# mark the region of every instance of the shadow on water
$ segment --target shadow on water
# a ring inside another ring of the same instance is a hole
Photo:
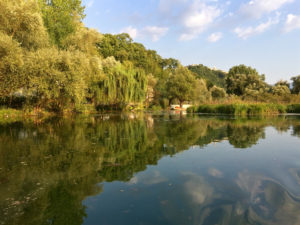
[[[18,122],[0,125],[0,224],[11,225],[17,224],[30,225],[52,224],[61,225],[94,224],[88,222],[89,214],[83,201],[89,197],[102,195],[104,185],[109,182],[119,181],[130,184],[138,172],[145,171],[149,165],[157,165],[159,160],[167,156],[175,156],[179,153],[194,148],[199,152],[203,149],[207,149],[211,143],[218,143],[237,151],[249,151],[266,137],[266,127],[272,127],[281,133],[300,137],[300,118],[296,117],[253,118],[207,117],[194,115],[182,116],[140,114],[126,114],[122,115],[105,115],[92,117],[62,118],[53,118],[38,124],[31,122]],[[148,214],[158,218],[154,221],[146,218],[138,224],[300,224],[300,203],[298,194],[293,193],[280,182],[266,172],[243,170],[234,175],[225,175],[226,171],[210,168],[207,164],[208,174],[202,174],[198,171],[181,172],[175,175],[180,180],[174,191],[166,193],[167,199],[161,199],[157,208]],[[292,185],[299,185],[300,165],[288,169],[296,181]],[[157,188],[153,190],[153,196],[157,195],[159,190],[163,192],[162,181],[155,184]],[[118,224],[117,221],[103,218],[104,224]],[[123,224],[133,224],[130,218]]]

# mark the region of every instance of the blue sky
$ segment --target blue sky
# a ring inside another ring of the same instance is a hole
[[[102,33],[115,33],[128,32],[136,42],[143,43],[147,48],[155,50],[163,57],[171,57],[179,59],[184,65],[195,64],[202,64],[220,69],[227,70],[235,65],[244,64],[254,67],[261,73],[266,74],[267,82],[274,83],[281,79],[287,80],[291,77],[300,74],[300,0],[84,0],[87,16],[84,21],[85,25],[91,28],[95,28]]]

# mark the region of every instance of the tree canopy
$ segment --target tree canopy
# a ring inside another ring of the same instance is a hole
[[[240,66],[235,66],[230,69],[228,74],[226,77],[226,85],[227,93],[230,94],[234,94],[238,96],[241,96],[246,94],[250,94],[261,93],[265,91],[267,87],[267,85],[264,80],[265,80],[265,76],[264,75],[260,75],[254,68],[248,67],[244,65],[238,65]]]
[[[299,94],[300,92],[300,75],[297,76],[292,78],[293,84],[292,82],[293,89],[292,87],[292,92],[295,94]]]
[[[196,82],[195,78],[192,74],[187,68],[180,66],[179,68],[175,69],[175,71],[170,75],[169,80],[168,80],[166,85],[167,89],[168,97],[171,100],[175,99],[179,100],[180,104],[181,107],[184,101],[192,100],[194,98],[195,94]]]

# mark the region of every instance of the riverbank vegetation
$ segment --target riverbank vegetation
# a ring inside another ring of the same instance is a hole
[[[272,115],[288,113],[300,113],[300,104],[285,105],[281,104],[264,103],[250,104],[245,103],[242,103],[238,104],[202,104],[204,105],[190,107],[187,112],[194,113],[200,113],[217,114],[221,114],[242,115],[240,116],[249,115]]]
[[[194,105],[229,104],[239,102],[248,103],[281,104],[285,105],[300,103],[300,76],[294,77],[291,84],[286,81],[279,81],[274,85],[266,84],[264,75],[259,74],[255,69],[243,65],[235,66],[228,72],[208,68],[202,65],[183,66],[178,60],[171,58],[166,59],[162,57],[155,51],[146,49],[142,44],[134,42],[128,34],[102,34],[95,30],[85,27],[82,21],[85,17],[84,10],[81,0],[26,0],[0,0],[0,107],[7,109],[19,110],[33,112],[45,111],[53,113],[94,112],[106,110],[146,109],[165,109],[171,104],[177,104],[190,103]],[[296,112],[297,106],[290,111]],[[232,108],[231,105],[224,108]]]

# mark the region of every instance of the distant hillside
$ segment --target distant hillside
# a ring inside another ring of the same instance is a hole
[[[197,65],[189,65],[188,68],[191,71],[196,74],[197,78],[202,78],[206,80],[208,84],[209,88],[210,87],[214,85],[224,88],[225,86],[225,78],[226,74],[224,71],[211,69],[201,64]]]

